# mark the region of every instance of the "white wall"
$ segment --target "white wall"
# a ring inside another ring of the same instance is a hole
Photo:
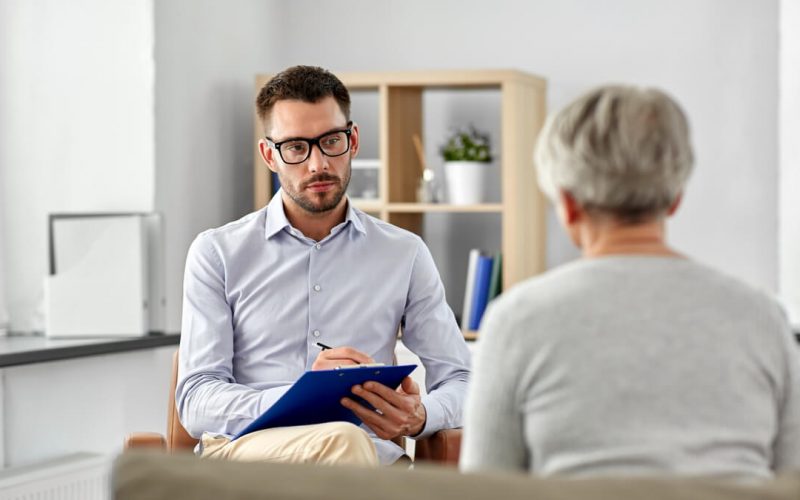
[[[800,140],[800,64],[800,33],[797,29],[800,24],[800,3],[795,0],[781,0],[780,9],[780,98],[779,103],[780,157],[779,183],[780,187],[779,289],[789,313],[791,322],[800,330],[800,195]]]
[[[548,80],[548,106],[553,111],[594,85],[612,81],[659,86],[674,95],[684,106],[691,120],[697,165],[682,208],[670,226],[670,239],[678,248],[700,260],[722,268],[754,284],[774,291],[777,287],[777,32],[777,0],[686,0],[664,1],[616,0],[597,2],[592,0],[463,2],[458,0],[386,2],[347,0],[331,3],[297,0],[283,4],[282,19],[303,19],[302,30],[286,23],[274,23],[284,43],[278,54],[280,66],[314,63],[335,70],[387,70],[449,68],[514,68],[546,76]],[[558,228],[549,228],[548,261],[552,266],[574,255]],[[437,160],[430,145],[428,161]]]
[[[5,230],[4,236],[7,301],[13,330],[41,330],[44,324],[41,311],[43,279],[47,271],[47,213],[55,212],[110,211],[145,211],[154,208],[154,106],[153,17],[152,0],[3,0],[0,4],[0,164],[5,180],[0,192],[0,217]]]
[[[183,269],[187,248],[196,235],[203,230],[239,218],[253,209],[252,153],[252,121],[255,74],[272,70],[273,53],[279,49],[274,33],[284,16],[277,14],[278,1],[242,0],[234,2],[172,0],[155,2],[156,118],[156,208],[165,214],[166,234],[167,331],[179,331]]]

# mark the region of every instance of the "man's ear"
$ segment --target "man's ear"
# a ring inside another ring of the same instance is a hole
[[[682,192],[677,195],[675,199],[670,206],[667,212],[667,216],[672,216],[676,212],[680,205],[682,201],[683,192],[682,194]]]
[[[560,190],[558,194],[559,202],[559,211],[560,209],[562,219],[567,226],[571,225],[580,220],[583,214],[583,211],[579,204],[571,193],[565,190]]]
[[[272,172],[277,172],[275,154],[275,149],[269,146],[265,139],[260,139],[258,144],[260,156],[265,163]]]
[[[350,153],[351,158],[356,157],[358,153],[360,144],[359,139],[359,129],[357,124],[354,122],[351,128],[352,131],[350,137]]]

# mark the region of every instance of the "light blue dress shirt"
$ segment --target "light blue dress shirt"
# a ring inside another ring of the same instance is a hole
[[[318,243],[291,226],[285,215],[280,190],[266,207],[230,224],[201,233],[190,246],[186,262],[180,358],[176,400],[182,424],[197,439],[205,432],[232,437],[272,405],[303,372],[310,369],[319,352],[316,341],[332,346],[351,346],[373,357],[378,362],[392,365],[398,329],[403,324],[403,342],[425,365],[427,395],[422,398],[428,417],[420,438],[445,428],[460,427],[469,373],[469,352],[445,298],[445,291],[429,251],[418,236],[369,216],[348,204],[346,219]],[[382,464],[393,463],[404,451],[394,443],[379,439],[365,426],[373,437]]]

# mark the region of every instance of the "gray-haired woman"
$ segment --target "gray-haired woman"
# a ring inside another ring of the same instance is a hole
[[[584,257],[517,286],[491,305],[482,327],[467,406],[461,464],[463,470],[504,469],[573,476],[678,474],[769,477],[777,469],[800,469],[800,355],[780,307],[765,294],[681,255],[665,242],[664,220],[676,210],[693,164],[687,121],[678,104],[658,90],[608,85],[577,99],[549,121],[539,139],[536,154],[540,185],[556,207],[561,222]]]

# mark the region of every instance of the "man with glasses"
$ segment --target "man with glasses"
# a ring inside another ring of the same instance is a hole
[[[389,440],[400,436],[425,437],[441,429],[459,427],[469,371],[469,354],[455,319],[445,300],[444,289],[428,249],[418,236],[366,215],[349,203],[345,194],[351,175],[351,161],[359,150],[359,126],[350,120],[350,95],[339,79],[322,68],[296,66],[279,73],[262,88],[255,103],[265,133],[258,146],[266,166],[278,175],[282,187],[266,207],[222,227],[202,232],[192,244],[187,258],[179,374],[176,398],[182,423],[192,435],[202,440],[197,449],[201,456],[228,459],[373,465],[393,463],[405,455],[401,448]],[[304,371],[378,362],[392,365],[397,333],[402,327],[404,343],[419,356],[425,366],[428,394],[421,398],[418,386],[408,377],[397,391],[370,381],[352,392],[372,405],[371,409],[347,397],[341,402],[365,423],[360,427],[342,422],[262,430],[229,440],[273,404]]]

